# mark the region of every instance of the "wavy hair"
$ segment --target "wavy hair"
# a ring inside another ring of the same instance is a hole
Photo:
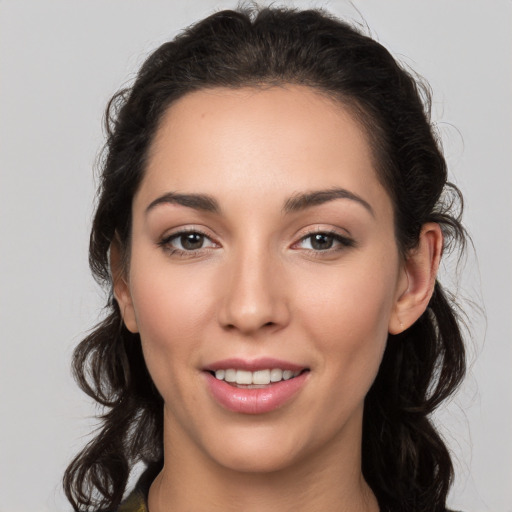
[[[95,436],[68,466],[64,478],[64,491],[75,510],[115,510],[122,499],[132,467],[138,462],[161,465],[163,454],[163,401],[153,384],[143,358],[139,336],[125,329],[112,289],[112,278],[109,266],[109,249],[116,236],[125,255],[129,255],[132,200],[143,178],[149,148],[164,112],[175,100],[192,91],[215,87],[262,87],[300,83],[338,100],[354,114],[366,131],[371,144],[377,173],[393,202],[397,246],[403,255],[416,246],[423,223],[439,222],[445,238],[445,250],[465,245],[466,235],[460,221],[463,201],[457,188],[447,181],[447,167],[430,119],[430,93],[422,81],[400,66],[384,47],[354,27],[320,10],[299,10],[284,8],[243,9],[218,12],[188,28],[173,40],[160,46],[144,63],[131,87],[120,91],[110,100],[106,115],[107,141],[103,158],[97,206],[91,231],[89,261],[94,277],[108,291],[107,317],[79,344],[74,353],[73,370],[80,387],[106,410]],[[465,373],[464,347],[457,307],[437,281],[428,308],[414,325],[401,334],[389,337],[382,364],[364,403],[362,470],[383,511],[406,512],[445,512],[446,498],[454,474],[449,452],[431,420],[431,412],[456,390]]]

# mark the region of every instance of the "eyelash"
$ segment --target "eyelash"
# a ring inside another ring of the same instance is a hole
[[[192,234],[201,236],[204,239],[209,240],[213,245],[217,245],[211,238],[211,237],[199,229],[196,228],[192,229],[185,229],[165,237],[156,244],[161,247],[170,255],[184,258],[197,256],[199,252],[212,249],[212,247],[200,247],[202,248],[188,250],[172,247],[171,243],[175,240],[177,240],[184,236]]]
[[[184,258],[197,256],[202,251],[210,251],[216,243],[212,240],[210,236],[198,229],[194,228],[179,231],[165,237],[156,244],[161,247],[170,255]],[[299,241],[294,243],[291,248],[293,248],[305,241],[317,235],[321,235],[333,238],[333,244],[338,244],[338,247],[330,247],[326,249],[316,249],[310,248],[303,249],[318,257],[347,249],[356,246],[356,242],[352,239],[342,235],[333,230],[319,230],[312,231],[301,237]],[[189,234],[198,235],[211,242],[212,246],[189,250],[172,247],[171,242]]]
[[[333,238],[333,244],[338,244],[338,247],[330,247],[326,249],[304,249],[309,252],[315,254],[315,256],[320,257],[325,254],[331,254],[334,252],[342,251],[348,248],[355,247],[356,245],[356,241],[348,237],[341,235],[337,232],[333,230],[327,230],[317,229],[319,230],[314,230],[301,237],[301,239],[293,245],[296,246],[301,243],[308,239],[312,239],[316,235],[321,235]]]

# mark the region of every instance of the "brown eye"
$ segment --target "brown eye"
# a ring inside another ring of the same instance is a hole
[[[161,246],[174,253],[186,253],[216,247],[216,244],[206,235],[197,231],[183,231],[181,232],[175,233],[163,239],[159,244]]]
[[[204,244],[205,236],[199,233],[187,233],[179,236],[179,240],[182,249],[187,250],[196,250],[202,248],[203,244]]]
[[[324,250],[332,248],[334,241],[334,236],[328,234],[322,233],[318,233],[310,236],[310,240],[311,248],[315,250]]]
[[[336,233],[324,232],[316,232],[303,237],[296,246],[298,248],[316,252],[341,250],[341,249],[355,246],[354,240],[340,235]]]

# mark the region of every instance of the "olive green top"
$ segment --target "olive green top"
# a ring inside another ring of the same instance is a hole
[[[148,512],[146,501],[144,494],[140,489],[135,489],[123,502],[119,507],[117,512]]]
[[[116,512],[148,512],[147,499],[150,487],[152,483],[162,468],[163,463],[161,460],[153,463],[149,463],[146,469],[142,474],[136,484],[134,489],[119,506]]]

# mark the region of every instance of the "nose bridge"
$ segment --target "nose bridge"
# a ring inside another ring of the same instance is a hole
[[[265,244],[254,239],[249,243],[235,248],[225,267],[225,294],[219,317],[224,327],[236,329],[245,334],[250,334],[264,327],[278,327],[288,323],[288,309],[286,301],[286,293],[280,276],[278,256]]]

